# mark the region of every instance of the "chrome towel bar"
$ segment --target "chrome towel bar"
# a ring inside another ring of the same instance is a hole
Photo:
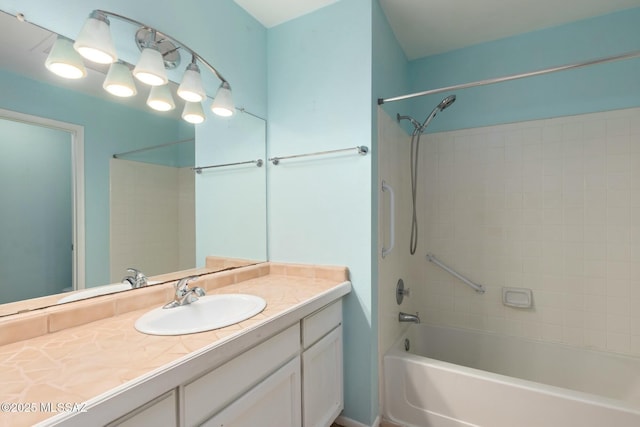
[[[369,150],[367,146],[358,146],[354,147],[341,149],[332,150],[310,153],[293,155],[285,156],[272,157],[267,160],[271,161],[275,165],[279,164],[281,160],[297,158],[313,156],[330,154],[348,151],[357,150],[357,153],[361,155],[367,155]]]
[[[249,164],[256,164],[257,167],[262,167],[264,163],[262,159],[256,159],[258,160],[253,160],[240,162],[221,164],[207,166],[197,167],[190,168],[196,172],[196,173],[201,174],[204,169],[218,168],[223,167],[240,165]]]

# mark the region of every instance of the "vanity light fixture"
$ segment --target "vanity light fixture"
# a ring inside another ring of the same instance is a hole
[[[129,67],[121,61],[111,64],[105,80],[102,87],[108,92],[119,97],[129,97],[137,94],[137,90]]]
[[[151,108],[155,110],[163,112],[173,110],[175,107],[175,103],[172,96],[168,85],[163,85],[159,86],[152,86],[147,101],[147,105]]]
[[[182,116],[189,123],[202,123],[206,118],[201,103],[208,96],[203,86],[200,70],[203,67],[209,70],[221,82],[210,109],[217,115],[224,117],[232,116],[235,111],[230,84],[214,67],[201,56],[179,41],[143,23],[116,13],[95,9],[89,16],[73,46],[78,53],[90,61],[105,64],[112,64],[103,87],[112,94],[119,96],[134,96],[137,91],[134,84],[124,77],[126,64],[114,64],[117,60],[117,54],[111,37],[109,19],[118,19],[138,27],[135,37],[135,42],[141,50],[140,58],[133,71],[133,76],[142,82],[152,86],[147,103],[153,109],[165,111],[175,108],[175,103],[167,86],[168,78],[166,70],[177,67],[180,61],[180,52],[185,52],[191,55],[192,59],[185,71],[178,92],[179,97],[186,101]],[[118,76],[123,74],[122,81]]]
[[[143,49],[139,60],[133,71],[133,75],[140,81],[151,86],[160,86],[168,84],[168,78],[166,72],[162,55],[158,49],[157,44],[153,41],[149,41]]]
[[[199,67],[196,62],[196,57],[192,56],[192,61],[186,68],[182,81],[177,91],[177,94],[186,101],[194,103],[202,102],[206,96],[202,83]]]
[[[228,117],[233,115],[235,110],[232,97],[230,85],[224,80],[219,87],[211,107],[212,112],[217,115],[224,117]]]
[[[186,121],[193,124],[199,124],[205,121],[206,117],[202,106],[200,102],[186,102],[182,115],[182,118]]]
[[[96,9],[89,16],[75,42],[74,47],[78,53],[90,61],[102,64],[114,63],[117,59],[117,54],[111,37],[110,28],[110,23],[105,13]]]
[[[73,48],[73,41],[62,36],[58,36],[51,49],[45,63],[46,68],[58,76],[69,79],[77,79],[85,77],[87,73],[81,57]]]

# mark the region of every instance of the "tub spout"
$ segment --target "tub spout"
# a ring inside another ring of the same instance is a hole
[[[417,313],[415,315],[402,312],[400,312],[398,317],[398,321],[401,322],[405,322],[420,323],[420,319]]]

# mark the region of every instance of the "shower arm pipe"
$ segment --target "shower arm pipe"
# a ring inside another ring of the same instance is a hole
[[[113,12],[97,9],[96,12],[101,13],[109,17],[113,17],[131,24],[139,26],[161,34],[169,38],[183,49],[187,51],[207,68],[223,83],[229,84],[227,80],[208,62],[201,56],[193,50],[183,43],[164,32],[161,31],[139,21],[133,19]]]
[[[563,65],[545,69],[493,78],[428,90],[405,95],[389,98],[378,98],[378,106],[390,102],[400,101],[417,97],[447,92],[456,90],[488,85],[509,81],[530,77],[548,74],[561,71],[581,68],[594,65],[636,58],[640,57],[640,50],[626,53],[577,63]]]
[[[436,265],[474,289],[477,293],[481,294],[485,294],[485,288],[480,284],[475,283],[464,276],[458,273],[438,260],[435,256],[431,254],[427,254],[426,257],[428,261],[432,262]]]

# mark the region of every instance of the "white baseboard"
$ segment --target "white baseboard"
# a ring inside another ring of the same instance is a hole
[[[379,416],[375,419],[373,424],[370,426],[351,419],[343,416],[339,416],[335,421],[337,423],[345,427],[379,427],[380,423],[380,416]]]

